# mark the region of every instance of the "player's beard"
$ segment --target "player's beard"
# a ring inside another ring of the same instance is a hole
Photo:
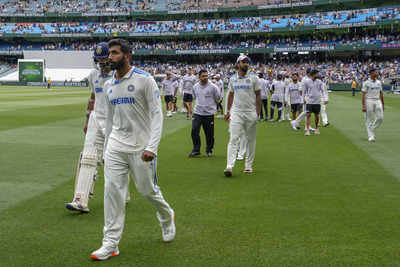
[[[247,73],[248,69],[248,66],[243,66],[239,68],[241,69],[240,70],[245,73]]]
[[[122,69],[126,62],[125,58],[124,57],[119,61],[115,62],[111,62],[110,66],[112,70],[117,70]]]

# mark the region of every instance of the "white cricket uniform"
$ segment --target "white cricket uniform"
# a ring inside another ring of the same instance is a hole
[[[323,125],[324,125],[328,124],[328,120],[327,111],[326,112],[327,105],[324,103],[327,102],[328,102],[328,93],[327,84],[323,81],[321,81],[321,86],[324,93],[321,98],[321,117]]]
[[[284,106],[281,118],[282,120],[287,119],[285,120],[290,120],[290,104],[291,104],[288,100],[288,104],[284,104]],[[286,95],[286,92],[288,89],[289,84],[293,81],[289,78],[285,78],[284,82],[285,86],[284,91],[284,95]]]
[[[78,175],[74,192],[74,199],[78,200],[82,206],[87,207],[88,205],[89,194],[90,190],[93,190],[94,182],[97,172],[97,166],[102,162],[105,136],[105,125],[107,98],[104,89],[105,82],[111,78],[111,73],[105,75],[101,74],[101,71],[95,69],[91,71],[88,77],[88,83],[91,92],[95,94],[95,101],[94,108],[89,117],[86,135],[85,136],[84,146],[82,154],[81,165]]]
[[[285,88],[285,84],[283,81],[275,80],[272,84],[271,86],[274,88],[274,91],[271,97],[271,101],[276,102],[284,103]]]
[[[196,82],[196,76],[194,75],[189,75],[187,74],[183,76],[182,81],[182,90],[184,94],[192,94],[193,88]]]
[[[243,134],[247,139],[248,143],[247,146],[245,166],[247,168],[251,168],[255,157],[256,141],[256,127],[258,119],[256,109],[256,92],[260,90],[259,81],[257,76],[247,74],[243,77],[241,77],[237,74],[231,77],[228,87],[234,94],[234,98],[230,113],[231,113],[230,122],[230,139],[227,150],[227,168],[234,168],[238,150],[239,140]]]
[[[382,91],[382,85],[381,81],[377,80],[373,81],[370,77],[368,80],[364,82],[361,91],[367,95],[365,95],[366,113],[366,126],[368,137],[375,137],[375,132],[374,134],[375,129],[379,127],[383,121],[384,116],[383,113],[383,107],[382,103],[380,99],[380,95]]]
[[[303,102],[302,96],[300,94],[300,84],[298,81],[297,83],[291,82],[287,87],[285,91],[285,101],[291,104],[302,104]]]
[[[215,81],[214,83],[217,87],[219,90],[221,96],[223,96],[224,90],[224,83],[221,78],[219,81]]]
[[[164,79],[162,82],[163,89],[165,93],[166,96],[176,96],[175,91],[175,90],[179,85],[178,81],[173,79],[174,78],[169,78],[171,79]]]
[[[302,120],[305,120],[307,112],[306,111],[305,104],[303,107],[303,110],[297,118],[296,118],[295,122],[298,126]],[[304,76],[302,80],[299,88],[302,93],[303,99],[304,102],[305,100],[304,95],[305,97],[304,86],[305,82],[311,79],[307,76]]]
[[[105,86],[108,100],[107,110],[106,133],[105,171],[104,212],[105,220],[103,246],[116,247],[121,239],[125,217],[125,198],[128,188],[128,172],[131,172],[138,191],[153,205],[157,212],[157,217],[161,224],[170,223],[173,211],[163,197],[160,189],[157,185],[157,158],[150,162],[144,162],[141,158],[144,149],[157,154],[162,131],[163,119],[159,90],[153,77],[146,72],[133,67],[121,80],[116,80],[114,74],[112,79],[108,80]]]

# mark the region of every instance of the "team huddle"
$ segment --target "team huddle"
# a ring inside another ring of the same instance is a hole
[[[163,115],[160,91],[156,82],[150,74],[131,65],[131,49],[128,41],[120,39],[114,39],[106,43],[99,43],[95,49],[93,59],[97,66],[88,77],[89,87],[91,91],[86,114],[86,122],[84,127],[85,141],[78,165],[72,202],[66,204],[67,209],[84,213],[89,213],[89,201],[94,192],[94,187],[99,167],[104,163],[104,229],[102,246],[90,255],[95,260],[105,260],[119,254],[118,246],[121,239],[125,221],[125,209],[129,196],[128,186],[131,175],[140,194],[154,206],[161,228],[163,242],[170,242],[174,240],[176,232],[175,221],[175,213],[163,196],[161,190],[157,184],[157,154],[163,127]],[[203,127],[206,137],[206,157],[212,157],[214,145],[214,116],[220,111],[229,125],[229,142],[227,148],[227,158],[224,174],[227,178],[232,176],[236,160],[245,160],[244,173],[252,173],[256,149],[256,133],[258,121],[263,120],[273,121],[290,120],[290,126],[296,131],[300,129],[300,123],[305,119],[305,135],[309,136],[311,132],[319,134],[319,116],[321,112],[323,126],[329,125],[326,110],[328,99],[327,85],[317,70],[307,69],[307,76],[301,79],[296,72],[289,75],[278,74],[275,80],[271,82],[265,79],[263,73],[254,73],[249,71],[251,60],[248,56],[241,54],[236,61],[237,72],[230,78],[225,97],[223,81],[220,74],[216,73],[211,81],[207,70],[201,70],[197,73],[192,69],[187,70],[186,74],[178,78],[169,72],[162,83],[165,94],[166,114],[169,118],[177,109],[177,93],[179,89],[183,95],[183,104],[187,114],[187,118],[192,120],[192,135],[193,148],[189,155],[190,159],[200,155],[200,128]],[[362,109],[366,114],[366,124],[369,142],[375,142],[375,130],[382,123],[384,106],[381,82],[377,80],[378,76],[377,70],[370,70],[370,79],[364,83],[362,90]],[[315,123],[314,128],[311,127],[311,117],[314,113]],[[270,94],[271,98],[269,113],[268,104]],[[277,119],[273,118],[277,108]]]

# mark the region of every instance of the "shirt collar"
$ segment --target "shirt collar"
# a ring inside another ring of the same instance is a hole
[[[133,67],[131,67],[131,68],[123,77],[118,80],[115,78],[116,72],[116,70],[113,71],[112,75],[113,79],[112,77],[112,83],[115,84],[119,84],[121,80],[127,79],[132,77],[133,73],[135,68]]]

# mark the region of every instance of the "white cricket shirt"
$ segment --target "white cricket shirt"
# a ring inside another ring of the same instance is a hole
[[[232,112],[256,112],[256,92],[260,90],[259,80],[258,77],[253,74],[247,74],[243,77],[240,77],[237,73],[231,77],[228,86],[230,91],[234,92],[234,98],[233,103],[231,109]]]
[[[366,99],[380,100],[380,93],[382,90],[382,85],[381,81],[377,80],[373,81],[370,77],[368,80],[363,83],[362,89],[361,91],[366,93]]]
[[[129,153],[147,150],[157,154],[159,143],[161,138],[163,119],[159,89],[153,77],[149,73],[133,67],[124,77],[116,81],[114,73],[112,78],[106,82],[105,87],[107,95],[108,104],[106,129],[107,147],[111,147],[114,150]]]
[[[94,111],[96,115],[96,120],[97,118],[98,122],[102,128],[106,128],[105,127],[106,112],[107,100],[105,92],[104,87],[105,82],[111,78],[111,72],[105,75],[102,74],[101,71],[95,69],[90,72],[90,73],[88,77],[88,84],[91,91],[91,92],[95,94],[95,98]]]

